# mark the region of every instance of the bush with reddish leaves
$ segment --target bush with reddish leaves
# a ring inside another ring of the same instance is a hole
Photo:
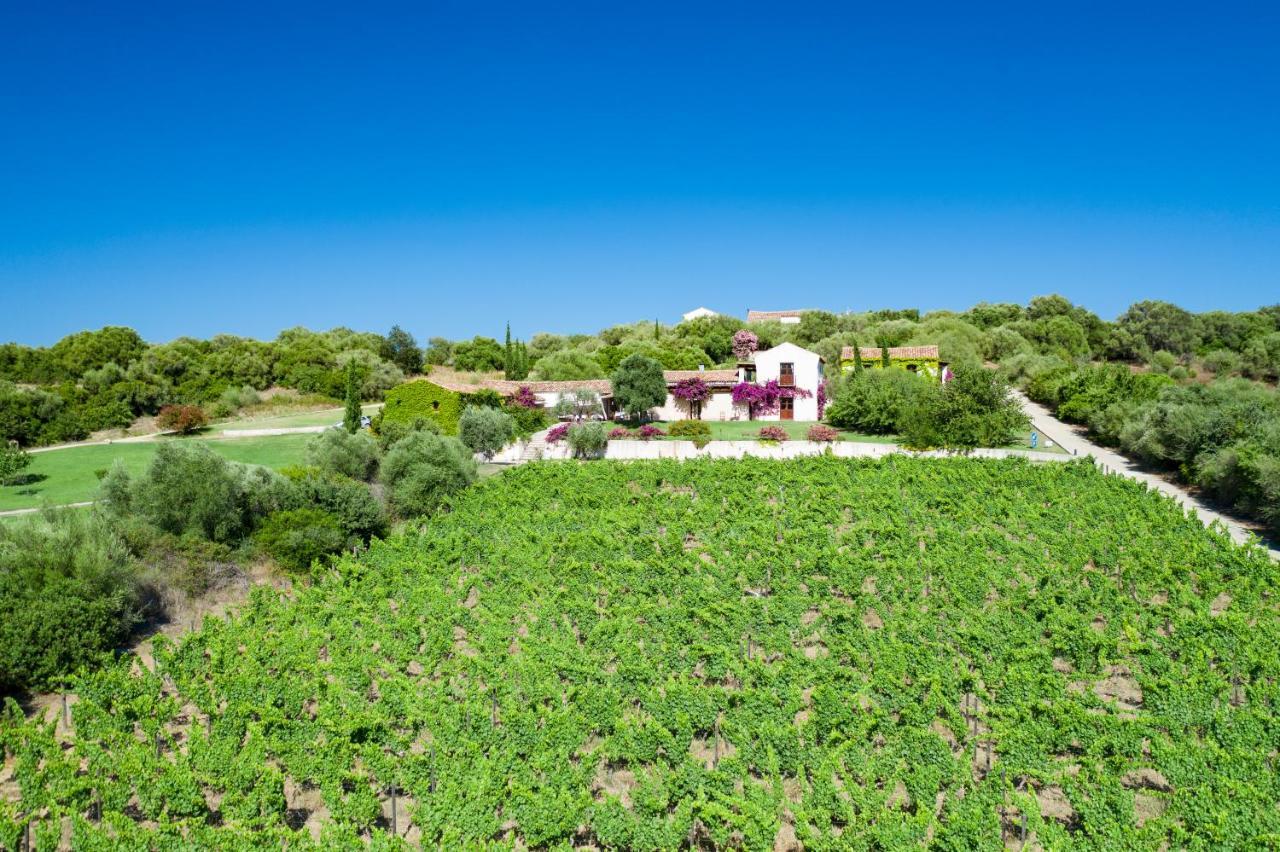
[[[642,440],[649,440],[660,437],[665,435],[661,428],[651,424],[643,424],[637,431],[637,436]]]
[[[608,437],[609,440],[622,440],[629,439],[633,437],[631,430],[624,426],[616,426],[609,432]]]
[[[170,405],[161,408],[156,417],[156,423],[163,430],[176,432],[180,434],[189,434],[207,426],[208,420],[202,408],[194,405]]]
[[[822,424],[815,424],[808,430],[807,437],[810,442],[834,442],[840,439],[838,430],[830,426]]]
[[[557,443],[565,438],[570,428],[571,424],[567,423],[562,423],[553,427],[548,431],[545,439],[547,443]]]
[[[771,442],[779,442],[788,440],[789,436],[787,432],[783,427],[777,426],[764,426],[759,430],[758,437],[760,441]]]

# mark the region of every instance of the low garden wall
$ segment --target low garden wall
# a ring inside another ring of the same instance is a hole
[[[753,457],[786,459],[830,453],[839,458],[880,458],[891,454],[912,452],[897,445],[843,441],[831,443],[800,441],[765,443],[757,441],[713,441],[700,448],[690,441],[672,441],[610,440],[604,458],[612,460],[731,458]],[[988,458],[1023,457],[1036,461],[1068,461],[1071,455],[1011,449],[978,449],[967,453],[969,457]],[[568,459],[571,453],[566,443],[547,445],[542,454],[543,459]],[[914,454],[925,457],[945,457],[955,454],[947,451],[928,451]]]

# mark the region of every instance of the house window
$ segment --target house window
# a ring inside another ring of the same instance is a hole
[[[433,410],[439,410],[440,404],[438,400],[433,400],[432,402],[432,406]]]
[[[918,365],[914,364],[909,364],[905,367],[909,372],[916,373],[918,372]]]
[[[700,420],[702,416],[702,401],[690,401],[690,419]]]
[[[744,381],[754,383],[756,379],[756,370],[755,366],[746,366],[744,369]]]
[[[789,387],[795,385],[794,369],[794,364],[789,362],[782,362],[780,366],[779,385]]]

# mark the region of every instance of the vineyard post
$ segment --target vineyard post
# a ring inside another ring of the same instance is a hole
[[[390,791],[391,797],[391,824],[393,836],[398,836],[397,811],[397,785],[393,780]]]
[[[436,758],[434,742],[431,747],[430,760],[429,793],[434,794],[436,789]]]
[[[61,697],[63,716],[64,727],[69,727],[70,725],[68,702],[67,694],[64,691]]]
[[[719,725],[719,719],[717,715],[713,728],[713,762],[712,769],[718,768],[719,750],[720,752],[719,743],[720,734]]]

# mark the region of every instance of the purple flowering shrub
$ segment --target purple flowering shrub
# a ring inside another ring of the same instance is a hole
[[[739,361],[747,360],[758,348],[759,342],[756,334],[746,329],[741,329],[734,334],[732,340],[732,352]]]
[[[557,443],[565,438],[570,428],[571,424],[567,423],[562,423],[553,427],[548,431],[545,439],[547,443]]]
[[[813,395],[810,391],[800,388],[780,386],[777,380],[770,380],[763,385],[746,382],[736,384],[731,391],[733,403],[747,406],[752,417],[777,413],[780,400],[784,398],[808,398]]]
[[[522,384],[509,399],[510,404],[517,407],[530,409],[538,407],[538,399],[529,386]]]
[[[783,427],[777,426],[764,426],[759,430],[758,437],[760,441],[783,441],[788,440],[789,436],[787,432]]]
[[[810,442],[834,442],[840,439],[838,430],[830,426],[823,424],[815,424],[808,430],[807,437]]]
[[[688,402],[702,402],[710,398],[711,394],[710,389],[704,380],[696,377],[681,380],[672,387],[671,394],[674,398]]]

